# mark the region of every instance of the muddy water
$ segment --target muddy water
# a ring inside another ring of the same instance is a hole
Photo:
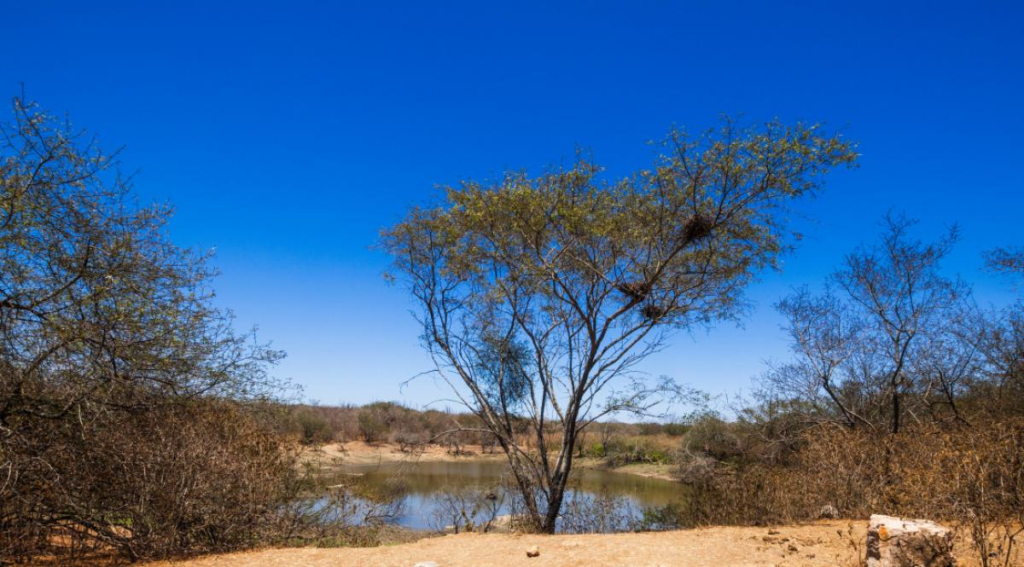
[[[346,467],[346,474],[358,474],[361,482],[383,485],[396,479],[403,488],[401,512],[389,521],[402,526],[417,529],[438,529],[444,520],[438,517],[439,508],[438,495],[455,488],[472,488],[489,490],[500,485],[508,473],[507,465],[497,462],[424,462]],[[634,517],[641,515],[644,508],[661,506],[680,501],[683,496],[682,486],[674,482],[594,469],[582,469],[575,472],[574,489],[567,498],[589,499],[615,497],[622,514]],[[507,504],[500,512],[508,513]]]

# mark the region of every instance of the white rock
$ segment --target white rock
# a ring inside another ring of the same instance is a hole
[[[528,557],[537,557],[541,554],[540,553],[538,546],[530,546],[526,551],[527,558]]]
[[[952,553],[953,545],[953,532],[949,529],[928,520],[909,520],[883,515],[871,515],[867,537],[867,567],[910,567],[920,565],[927,565],[931,567],[952,567],[957,565]]]
[[[426,561],[424,562],[420,562],[416,563],[413,567],[440,567],[439,564],[433,561]]]

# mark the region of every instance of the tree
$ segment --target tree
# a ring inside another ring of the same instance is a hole
[[[101,541],[137,558],[148,536],[167,538],[144,528],[159,524],[144,496],[129,489],[144,486],[117,478],[118,467],[145,469],[146,459],[164,458],[142,446],[147,435],[166,434],[166,430],[132,430],[136,427],[158,428],[189,415],[200,422],[210,415],[221,415],[221,431],[237,431],[253,424],[228,423],[236,412],[210,409],[208,414],[191,402],[204,398],[251,398],[276,389],[264,369],[280,355],[231,330],[231,315],[212,306],[207,257],[172,245],[164,228],[170,212],[166,207],[137,208],[132,202],[130,180],[118,174],[116,155],[104,154],[83,134],[37,110],[34,105],[14,99],[14,123],[0,127],[0,474],[0,557],[10,546],[28,546],[27,553],[36,553],[57,539]],[[208,444],[182,450],[193,465],[223,449],[212,436]],[[218,479],[242,488],[248,480],[231,473]],[[259,449],[276,448],[276,440],[261,438]],[[213,492],[183,496],[191,503]],[[135,527],[131,530],[113,524],[112,517]],[[195,535],[184,528],[179,543]]]
[[[812,403],[818,416],[830,421],[835,416],[848,427],[886,428],[893,433],[899,432],[907,412],[916,417],[916,412],[906,406],[908,396],[927,403],[933,413],[939,404],[948,408],[956,419],[962,418],[956,406],[957,393],[965,379],[972,374],[977,360],[974,348],[963,339],[964,305],[970,289],[959,280],[943,277],[939,266],[958,239],[955,227],[937,242],[927,244],[910,237],[909,230],[916,222],[901,216],[888,215],[883,221],[883,234],[876,245],[860,247],[846,257],[844,266],[831,275],[822,294],[816,296],[802,289],[778,303],[778,308],[785,317],[797,360],[773,369],[767,377],[783,392]]]
[[[1024,249],[1004,247],[995,249],[987,252],[985,256],[987,267],[992,271],[1009,275],[1015,275],[1019,276],[1024,275]]]
[[[769,372],[769,378],[786,393],[810,403],[816,417],[828,420],[837,413],[842,423],[851,428],[859,424],[874,427],[864,408],[862,389],[850,387],[861,374],[857,371],[863,367],[858,358],[863,322],[850,306],[837,296],[832,286],[826,286],[824,293],[819,296],[813,295],[804,287],[776,304],[776,309],[787,319],[787,328],[792,340],[792,349],[798,356],[796,361],[772,368]]]
[[[264,384],[263,363],[279,356],[262,348],[248,349],[249,338],[231,332],[229,315],[211,306],[208,283],[213,274],[204,256],[171,245],[163,229],[171,211],[165,207],[136,208],[130,205],[130,181],[119,174],[115,155],[106,155],[79,134],[18,99],[14,100],[15,124],[0,129],[2,148],[0,210],[0,387],[0,428],[7,428],[17,416],[60,418],[87,401],[124,407],[144,405],[158,395],[249,394]]]
[[[994,413],[1004,415],[1020,415],[1024,409],[1024,297],[1019,296],[1017,301],[1001,310],[975,314],[968,338],[982,354],[985,360],[985,372],[994,390],[986,396]],[[1024,248],[1000,248],[989,252],[985,256],[988,270],[1016,279],[1015,284],[1024,278]],[[1024,288],[1017,287],[1018,292]]]
[[[908,231],[916,222],[905,218],[889,215],[884,222],[885,229],[880,243],[870,248],[862,248],[847,256],[845,268],[833,275],[837,284],[864,313],[868,330],[862,339],[869,342],[868,349],[878,355],[878,371],[883,379],[890,406],[890,431],[899,433],[905,408],[901,406],[906,391],[912,386],[908,364],[914,358],[916,345],[925,342],[917,340],[931,332],[933,336],[945,328],[959,302],[969,291],[962,282],[942,277],[939,263],[948,255],[959,236],[955,227],[938,242],[927,244],[909,238]]]
[[[413,208],[405,220],[382,233],[383,246],[394,259],[395,280],[400,276],[418,305],[424,346],[434,359],[436,371],[504,449],[529,518],[539,531],[554,532],[572,466],[573,448],[581,431],[603,417],[619,411],[645,413],[666,397],[683,391],[671,380],[646,381],[634,368],[642,359],[661,348],[669,332],[738,316],[743,306],[741,291],[761,270],[777,266],[778,257],[790,247],[783,214],[789,201],[817,190],[830,168],[855,162],[854,147],[837,136],[823,136],[815,126],[768,124],[762,129],[741,129],[729,122],[696,138],[673,132],[653,167],[617,181],[602,181],[599,166],[581,156],[572,166],[533,177],[513,172],[493,183],[466,182],[447,190],[445,202],[434,208]],[[513,424],[526,421],[535,449],[528,451]]]

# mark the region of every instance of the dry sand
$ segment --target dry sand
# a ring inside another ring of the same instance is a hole
[[[359,441],[354,441],[341,444],[328,444],[320,448],[322,458],[329,462],[333,461],[346,466],[357,466],[406,462],[447,462],[502,461],[506,458],[503,453],[494,453],[486,454],[478,452],[471,452],[461,455],[451,455],[441,445],[427,445],[421,450],[414,453],[400,451],[398,444],[384,444],[372,445]],[[314,456],[311,450],[309,457]]]
[[[364,442],[354,441],[341,444],[329,444],[321,447],[318,454],[310,450],[305,458],[310,459],[318,456],[328,464],[334,463],[343,466],[361,466],[407,462],[505,462],[506,458],[502,452],[486,453],[471,450],[465,454],[457,455],[449,454],[441,445],[427,445],[421,450],[414,453],[401,451],[397,444],[384,444],[370,445]],[[576,466],[582,468],[597,468],[620,473],[672,481],[677,480],[672,465],[642,464],[632,464],[614,468],[607,468],[602,461],[595,459],[575,459]]]
[[[505,534],[462,534],[426,539],[408,544],[371,548],[309,548],[275,549],[215,556],[180,562],[159,563],[164,567],[283,567],[287,566],[376,567],[412,567],[419,562],[434,561],[441,567],[630,567],[775,566],[780,565],[800,567],[857,565],[856,552],[849,542],[864,542],[866,522],[858,522],[849,536],[850,521],[825,521],[812,524],[774,528],[716,527],[672,532],[549,536]],[[541,556],[528,559],[525,550],[536,545]]]

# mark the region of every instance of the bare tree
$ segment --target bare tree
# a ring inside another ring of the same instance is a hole
[[[856,378],[855,361],[864,323],[851,307],[836,296],[830,285],[821,296],[814,296],[805,287],[779,302],[776,307],[786,318],[794,352],[798,355],[797,361],[771,368],[769,376],[786,391],[814,404],[818,415],[830,418],[829,407],[837,409],[842,422],[849,427],[861,426],[874,427],[865,416],[855,389],[847,387]]]
[[[918,354],[909,361],[910,373],[919,377],[921,384],[919,392],[923,402],[935,421],[951,420],[965,424],[970,424],[970,418],[961,406],[960,401],[973,385],[984,375],[984,354],[977,343],[977,328],[971,325],[973,317],[972,310],[965,307],[961,312],[951,309],[947,311],[947,318],[934,324],[922,339]]]
[[[925,244],[907,234],[914,221],[892,215],[885,217],[881,239],[873,246],[861,247],[846,257],[845,265],[831,276],[822,295],[815,296],[802,289],[777,305],[784,315],[797,359],[769,373],[769,379],[793,396],[826,405],[825,418],[832,409],[844,424],[875,429],[887,420],[889,432],[899,432],[906,413],[916,417],[915,407],[907,407],[907,398],[912,394],[915,401],[941,399],[956,417],[961,417],[955,402],[958,387],[973,371],[976,358],[973,348],[961,339],[959,326],[969,288],[959,280],[942,276],[940,265],[958,239],[955,227],[936,243]]]
[[[906,391],[911,385],[907,366],[919,338],[927,334],[930,328],[942,328],[968,290],[962,282],[946,278],[939,273],[940,262],[948,255],[958,238],[957,228],[952,228],[945,237],[935,243],[927,244],[911,239],[907,231],[916,223],[906,218],[889,215],[884,222],[884,231],[880,243],[870,248],[862,248],[847,256],[845,268],[835,274],[834,280],[864,312],[869,330],[864,339],[869,343],[868,348],[881,357],[883,374],[891,407],[891,432],[899,432],[905,408],[901,406]]]
[[[1000,310],[975,311],[969,321],[968,331],[963,335],[981,354],[984,360],[984,375],[991,390],[986,396],[990,410],[996,414],[1020,416],[1024,409],[1024,297],[1018,297],[1016,302]],[[1024,280],[1024,248],[1000,248],[989,252],[985,256],[987,269],[1014,279],[1014,286]],[[1017,292],[1024,291],[1024,288],[1017,287]]]
[[[852,163],[856,157],[849,142],[820,135],[815,127],[785,127],[773,122],[760,130],[743,130],[728,124],[695,138],[673,133],[654,167],[618,181],[601,182],[598,166],[582,158],[571,167],[535,177],[515,172],[490,185],[468,182],[447,191],[447,202],[437,208],[413,209],[405,220],[383,233],[384,248],[393,256],[395,270],[418,304],[425,348],[433,356],[438,374],[498,441],[508,458],[530,520],[541,531],[554,532],[566,489],[579,433],[600,418],[622,411],[646,413],[665,397],[683,392],[671,379],[648,381],[634,370],[641,360],[662,348],[670,331],[737,316],[742,306],[741,292],[760,270],[776,266],[776,260],[789,246],[782,213],[790,200],[816,190],[831,167]],[[527,422],[534,447],[529,451],[514,427],[519,420]]]

